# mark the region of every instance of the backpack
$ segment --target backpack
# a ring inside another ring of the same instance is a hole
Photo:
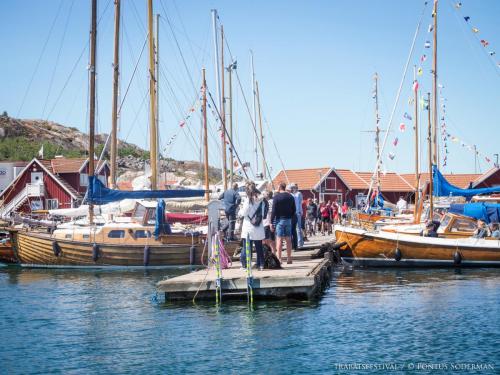
[[[261,209],[262,205],[262,200],[259,204],[259,205],[254,213],[251,217],[249,215],[248,217],[252,225],[257,227],[260,226],[261,223],[263,219],[263,209]]]
[[[278,259],[275,254],[273,254],[269,246],[265,245],[263,245],[264,255],[264,269],[280,269],[282,268]]]

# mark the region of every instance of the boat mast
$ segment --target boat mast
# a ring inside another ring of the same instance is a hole
[[[95,126],[95,114],[96,92],[96,88],[95,84],[96,78],[96,44],[97,22],[97,0],[92,0],[90,48],[90,64],[89,71],[90,69],[89,96],[89,145],[89,157],[88,172],[89,182],[91,181],[91,177],[94,177],[95,164],[94,161],[94,148]],[[93,210],[93,203],[89,202],[89,221],[90,225],[94,225]]]
[[[256,129],[255,125],[256,123],[256,97],[255,78],[253,52],[254,51],[250,50],[251,68],[252,91],[253,99],[253,120],[252,118],[253,123],[253,127]],[[255,133],[254,143],[255,161],[256,161],[255,168],[255,172],[257,176],[258,174],[258,167],[259,163],[258,156],[258,136],[256,132]]]
[[[149,84],[150,96],[150,154],[151,176],[151,190],[157,190],[157,140],[156,115],[155,107],[156,103],[155,94],[155,89],[156,85],[155,80],[155,67],[154,48],[153,25],[153,7],[152,0],[148,0],[148,25],[149,47],[149,74],[150,80]]]
[[[376,145],[377,167],[376,177],[377,195],[377,199],[380,192],[380,129],[379,125],[380,119],[379,115],[378,96],[378,75],[379,74],[375,73],[374,78],[374,88],[375,110],[375,118],[376,122],[375,139]]]
[[[217,21],[218,17],[216,8],[211,10],[212,16],[213,37],[214,47],[214,58],[215,78],[215,82],[217,99],[220,106],[222,102],[221,93],[220,72],[219,63],[220,65],[219,55],[218,40],[217,25]],[[223,160],[224,158],[223,156],[221,162],[222,178],[223,182],[225,181],[224,174],[224,164]],[[225,149],[225,144],[221,151],[224,153]],[[222,122],[221,125],[222,128]]]
[[[202,70],[202,101],[203,123],[203,131],[204,137],[203,135],[204,149],[204,168],[205,190],[206,190],[205,194],[205,198],[207,202],[210,200],[209,191],[209,175],[208,152],[208,141],[207,118],[207,114],[206,109],[207,105],[206,90],[206,78],[205,67]]]
[[[229,134],[231,142],[231,147],[229,148],[230,154],[230,178],[229,176],[231,186],[233,185],[234,163],[234,153],[232,145],[233,137],[233,105],[232,82],[232,73],[233,69],[236,69],[236,63],[232,62],[227,69],[228,73],[229,83],[228,81],[229,87]]]
[[[222,135],[221,139],[222,145],[221,149],[222,151],[223,177],[223,181],[224,191],[228,190],[227,189],[227,181],[228,183],[227,174],[227,164],[226,141],[226,128],[225,124],[226,120],[225,115],[225,84],[224,80],[225,76],[224,71],[224,36],[223,25],[221,25],[221,101],[220,105],[221,111],[221,121]]]
[[[120,22],[120,0],[115,0],[114,41],[114,51],[113,74],[113,87],[112,110],[112,127],[111,132],[110,163],[111,163],[110,172],[111,188],[116,188],[117,145],[118,141],[117,131],[118,113],[118,101],[119,79],[119,44]]]
[[[160,16],[157,12],[156,17],[156,44],[155,42],[156,48],[155,73],[155,83],[156,81],[155,90],[155,95],[156,101],[155,106],[156,128],[158,133],[159,125],[159,75],[160,77],[159,68],[159,26]],[[160,156],[159,137],[156,138],[157,152],[157,165],[158,171],[157,176],[160,176],[161,165],[160,164]]]
[[[437,18],[438,0],[434,0],[434,6],[433,13],[434,23],[433,27],[434,31],[433,36],[433,67],[432,71],[433,75],[433,103],[432,107],[433,115],[433,162],[437,168],[439,164],[439,160],[438,139],[437,135],[438,133],[438,110],[437,101],[438,97],[437,92],[437,78],[438,74],[437,67]]]
[[[420,198],[419,193],[419,184],[420,180],[419,165],[419,140],[418,117],[418,84],[416,76],[416,66],[414,66],[414,115],[415,145],[415,191],[414,206],[415,204],[414,213],[414,220],[416,224],[417,221],[418,202]]]
[[[428,116],[428,147],[429,169],[429,200],[430,204],[429,219],[432,220],[433,216],[433,208],[434,210],[433,203],[433,165],[432,134],[431,116],[430,109],[430,100],[431,94],[429,93],[427,94]]]
[[[256,92],[257,104],[259,120],[260,132],[260,144],[262,156],[262,170],[263,178],[265,181],[267,177],[266,172],[266,162],[264,148],[264,142],[263,129],[262,122],[261,107],[259,89],[258,85],[258,81],[255,81]]]

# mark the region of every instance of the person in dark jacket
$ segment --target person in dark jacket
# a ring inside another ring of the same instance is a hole
[[[283,182],[279,184],[279,191],[274,197],[271,218],[271,230],[276,232],[276,246],[279,260],[282,261],[282,251],[283,241],[286,241],[287,259],[287,264],[291,264],[292,260],[291,256],[292,244],[291,238],[292,234],[292,218],[296,216],[295,198],[290,193],[286,192],[286,184]]]
[[[219,196],[219,200],[223,200],[225,213],[227,219],[229,224],[227,229],[226,236],[229,240],[235,240],[234,233],[236,218],[237,209],[241,202],[241,198],[238,191],[238,184],[234,182],[232,189],[228,189]]]

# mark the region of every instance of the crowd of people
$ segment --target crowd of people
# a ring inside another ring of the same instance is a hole
[[[266,191],[261,194],[253,182],[248,182],[245,187],[246,198],[238,212],[242,200],[239,191],[239,186],[235,183],[232,187],[221,194],[219,199],[223,201],[228,225],[225,226],[226,238],[230,240],[235,240],[235,225],[238,219],[241,220],[241,232],[242,248],[245,249],[248,241],[251,249],[255,249],[257,256],[256,267],[262,270],[264,266],[264,252],[263,245],[267,245],[282,264],[283,243],[286,243],[286,264],[292,264],[291,249],[299,249],[303,247],[309,236],[317,235],[320,231],[323,235],[332,233],[332,224],[340,223],[347,219],[348,207],[345,202],[341,207],[335,202],[330,201],[318,203],[316,199],[309,198],[305,200],[296,183],[292,183],[288,185],[283,182],[279,184],[277,192]],[[245,251],[242,251],[240,256],[242,267],[246,269],[247,261]]]

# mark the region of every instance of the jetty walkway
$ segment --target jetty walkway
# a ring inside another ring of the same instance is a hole
[[[266,269],[262,271],[252,269],[253,283],[253,296],[257,299],[310,299],[320,295],[324,288],[328,284],[334,259],[332,249],[335,239],[331,236],[318,236],[310,240],[303,249],[292,252],[293,264],[283,264],[281,269]],[[156,285],[159,291],[165,293],[165,301],[192,300],[195,295],[197,300],[208,299],[215,299],[216,283],[216,273],[214,267],[208,269],[204,269],[161,281]],[[247,279],[246,270],[242,269],[240,261],[234,261],[230,268],[222,270],[222,279],[221,283],[222,299],[247,299]]]

